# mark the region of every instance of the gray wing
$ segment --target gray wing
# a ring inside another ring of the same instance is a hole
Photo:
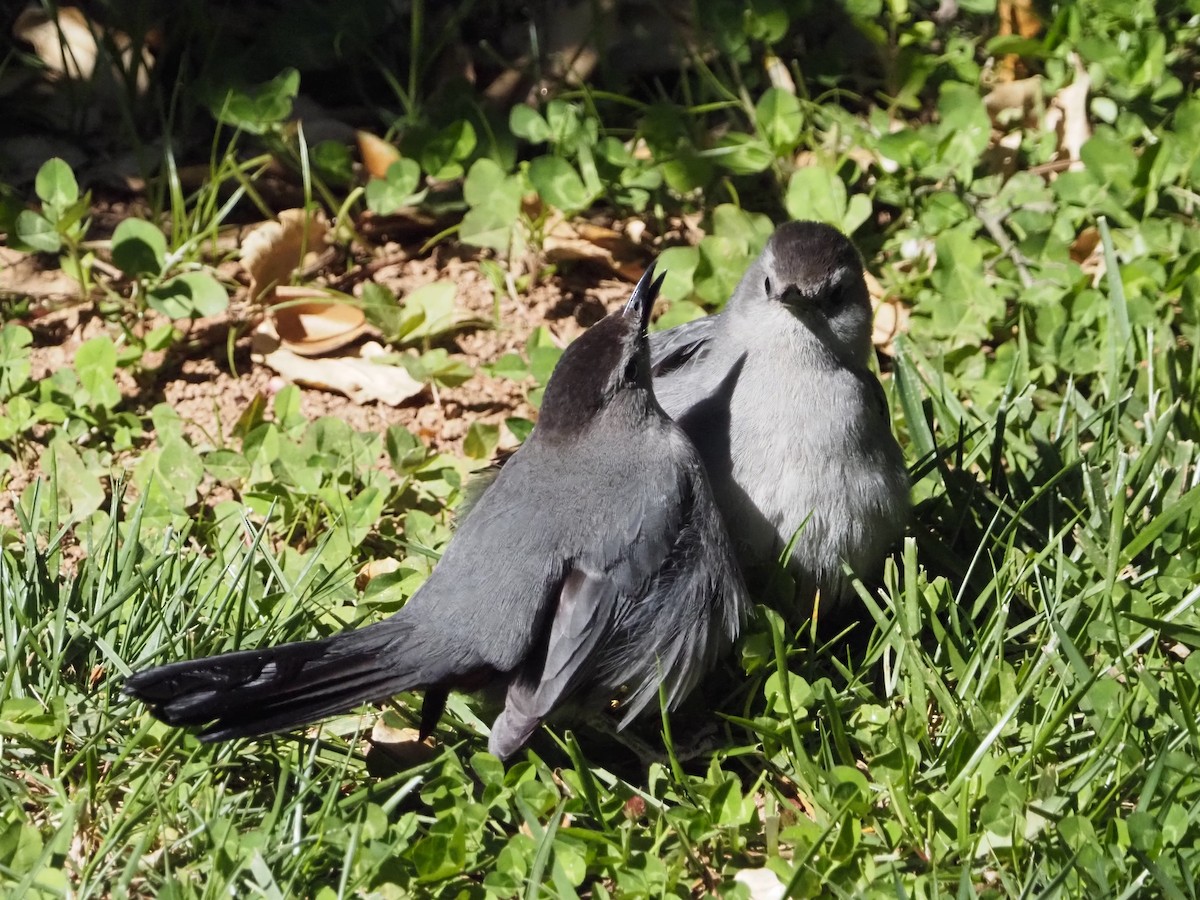
[[[618,592],[614,583],[603,576],[575,568],[564,580],[549,629],[544,661],[541,666],[528,666],[509,684],[503,710],[492,725],[488,749],[499,758],[506,758],[522,746],[542,721],[563,701],[594,675],[594,657],[597,646],[610,634],[618,602]]]
[[[501,758],[515,752],[546,717],[573,695],[630,686],[623,725],[657,700],[659,685],[664,685],[669,707],[681,701],[737,633],[749,605],[729,541],[694,449],[676,432],[661,450],[660,463],[644,470],[645,457],[637,457],[622,482],[636,487],[605,507],[605,521],[587,522],[588,545],[575,557],[551,601],[527,658],[508,686],[504,709],[493,725],[489,748]]]
[[[719,314],[703,317],[666,330],[652,333],[647,337],[650,349],[652,378],[661,378],[689,364],[700,362],[707,354],[711,339],[716,330],[720,318]]]
[[[622,621],[617,623],[618,639],[611,642],[602,664],[609,682],[629,684],[632,693],[626,698],[622,728],[657,699],[660,682],[664,686],[668,708],[674,708],[714,664],[718,655],[735,640],[750,610],[749,599],[728,533],[711,493],[698,456],[690,445],[680,526],[670,551],[638,602],[624,609]]]
[[[526,658],[508,685],[503,710],[493,724],[488,749],[502,759],[517,751],[546,717],[575,693],[595,687],[615,687],[622,682],[607,683],[600,675],[600,661],[612,653],[611,646],[630,641],[620,628],[631,607],[645,601],[650,586],[667,561],[680,531],[680,506],[671,486],[656,483],[665,470],[658,468],[646,473],[632,471],[621,480],[632,488],[610,503],[599,504],[595,517],[582,528],[589,544],[575,556],[549,604]]]

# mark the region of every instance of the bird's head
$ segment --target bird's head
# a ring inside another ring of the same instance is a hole
[[[646,332],[652,310],[664,276],[655,279],[653,263],[639,281],[625,306],[596,323],[567,347],[552,373],[544,394],[537,429],[542,435],[561,434],[569,435],[583,428],[602,412],[616,405],[653,405],[653,397]]]
[[[797,221],[784,224],[775,231],[763,252],[744,275],[729,306],[732,315],[753,317],[765,329],[777,317],[781,325],[794,319],[840,358],[865,365],[871,349],[872,314],[861,257],[849,239],[836,229],[824,223]]]

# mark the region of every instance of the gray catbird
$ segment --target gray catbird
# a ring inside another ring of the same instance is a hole
[[[852,592],[842,562],[867,579],[877,573],[890,546],[903,534],[909,509],[909,483],[902,453],[891,431],[889,413],[880,383],[870,369],[872,315],[861,258],[851,242],[833,227],[813,222],[790,222],[779,227],[746,272],[723,312],[650,336],[654,389],[662,406],[685,430],[702,455],[718,502],[748,573],[777,558],[798,532],[788,567],[806,601],[819,592],[822,608],[834,608]]]
[[[547,715],[566,701],[607,700],[627,685],[622,727],[656,698],[662,682],[669,705],[677,705],[738,632],[749,605],[740,572],[696,450],[659,407],[652,390],[645,330],[661,279],[653,283],[650,267],[623,311],[608,316],[567,347],[546,387],[538,425],[466,516],[428,580],[398,613],[382,622],[322,639],[169,664],[133,675],[123,689],[148,704],[153,714],[172,725],[206,725],[201,738],[216,740],[288,730],[412,688],[425,687],[421,730],[428,734],[440,716],[450,689],[505,688],[504,706],[492,727],[488,749],[505,758],[521,747]]]

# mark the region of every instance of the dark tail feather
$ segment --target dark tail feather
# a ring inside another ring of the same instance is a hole
[[[378,701],[437,679],[422,670],[427,655],[410,639],[408,624],[392,619],[371,626],[317,641],[302,642],[170,664],[134,674],[125,683],[123,691],[145,702],[156,717],[175,726],[207,725],[201,736],[206,741],[267,734],[292,729],[354,708],[361,703]]]

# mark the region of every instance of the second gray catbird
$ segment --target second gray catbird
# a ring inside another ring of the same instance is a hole
[[[800,221],[781,225],[745,274],[722,313],[650,335],[654,389],[664,409],[682,426],[699,449],[741,559],[749,570],[773,562],[796,536],[789,568],[807,601],[819,593],[823,608],[835,607],[852,592],[842,563],[864,578],[875,577],[891,545],[903,534],[909,511],[909,484],[903,456],[893,435],[886,400],[868,362],[872,349],[872,316],[861,257],[847,238],[829,225]]]
[[[645,331],[660,282],[653,282],[650,267],[623,311],[606,317],[566,348],[547,386],[537,427],[466,516],[429,578],[400,611],[385,621],[325,638],[170,664],[132,675],[123,688],[168,724],[206,726],[201,738],[215,740],[288,730],[417,687],[425,688],[421,731],[428,733],[441,715],[449,689],[473,690],[495,684],[505,689],[504,707],[492,727],[488,748],[501,758],[512,755],[551,712],[569,700],[609,699],[626,686],[621,726],[657,699],[661,683],[669,705],[678,704],[739,631],[748,603],[740,572],[696,449],[660,408],[652,391]]]

